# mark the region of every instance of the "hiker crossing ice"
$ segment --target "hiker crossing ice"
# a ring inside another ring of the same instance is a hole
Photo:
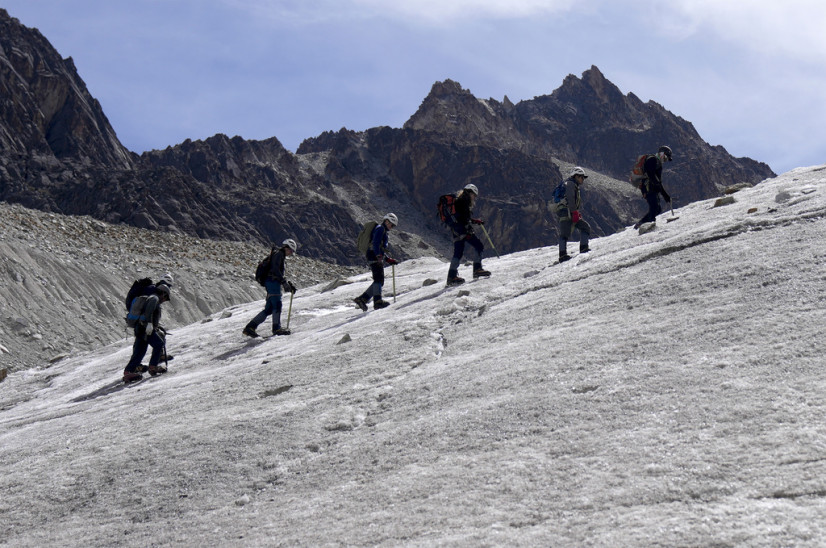
[[[639,188],[648,205],[648,212],[633,227],[638,230],[643,224],[656,222],[656,216],[662,212],[659,196],[661,194],[671,209],[673,216],[673,209],[671,197],[664,188],[662,179],[663,163],[667,161],[672,161],[673,154],[670,147],[664,145],[659,147],[658,153],[650,155],[645,154],[639,156],[632,170],[630,178],[632,183]]]
[[[477,186],[469,182],[461,190],[454,194],[443,195],[439,199],[437,207],[441,221],[451,230],[454,244],[454,249],[448,272],[446,284],[450,286],[465,283],[465,279],[458,276],[458,270],[465,251],[465,245],[469,244],[474,252],[473,267],[473,278],[486,277],[490,276],[490,272],[483,268],[482,261],[484,250],[484,244],[475,234],[474,225],[480,226],[484,230],[484,221],[478,218],[474,218],[472,211],[479,194]]]
[[[289,324],[289,318],[292,308],[293,296],[297,290],[295,285],[285,277],[286,268],[285,259],[297,252],[297,243],[292,239],[285,239],[277,250],[273,247],[269,255],[259,263],[255,273],[256,281],[266,289],[266,299],[264,309],[258,314],[244,327],[242,334],[249,337],[255,338],[259,336],[256,330],[259,325],[265,321],[268,316],[272,316],[272,335],[290,335]],[[287,327],[281,327],[282,299],[282,290],[290,293],[290,308],[288,314]]]
[[[389,231],[398,225],[398,217],[393,213],[387,213],[383,218],[380,224],[372,221],[365,223],[357,239],[357,245],[360,252],[366,259],[370,266],[372,277],[372,283],[362,294],[353,300],[362,311],[367,312],[369,303],[372,299],[374,308],[378,310],[387,307],[390,303],[382,298],[382,291],[385,279],[384,269],[385,265],[392,265],[394,274],[393,279],[395,295],[395,266],[399,261],[388,256],[387,252],[390,247],[388,235]]]
[[[161,358],[166,356],[166,331],[160,324],[162,312],[161,305],[171,300],[171,281],[167,279],[162,280],[156,284],[152,284],[150,279],[146,278],[134,283],[127,294],[126,302],[129,311],[126,320],[128,326],[133,328],[135,337],[132,355],[123,373],[123,383],[132,383],[143,379],[141,361],[151,345],[152,351],[146,371],[152,376],[167,373],[167,365],[160,365]]]
[[[574,167],[568,178],[558,184],[553,193],[553,200],[552,209],[558,218],[559,226],[558,230],[559,262],[564,262],[572,259],[567,250],[567,243],[575,227],[580,232],[580,242],[579,253],[586,253],[590,252],[589,241],[591,227],[583,218],[581,212],[582,207],[581,186],[588,176],[582,167]]]

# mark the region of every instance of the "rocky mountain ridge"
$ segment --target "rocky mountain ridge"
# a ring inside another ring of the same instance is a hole
[[[656,104],[623,94],[594,66],[580,77],[570,76],[552,94],[517,103],[478,99],[454,81],[438,82],[403,128],[376,127],[359,133],[344,129],[307,139],[293,155],[275,137],[258,142],[218,135],[136,155],[122,147],[96,100],[90,95],[70,58],[63,60],[42,35],[0,10],[0,71],[5,99],[0,114],[0,199],[55,213],[91,216],[104,221],[216,239],[268,242],[294,236],[311,257],[343,264],[361,264],[352,241],[362,223],[392,210],[401,215],[396,253],[401,259],[449,252],[450,238],[434,216],[436,197],[473,181],[482,191],[479,214],[491,220],[487,226],[500,253],[556,242],[556,223],[545,206],[553,185],[575,163],[597,173],[586,195],[584,212],[598,235],[608,234],[631,223],[643,213],[643,203],[624,180],[635,155],[667,143],[675,149],[675,162],[667,166],[666,181],[677,205],[717,194],[724,186],[739,182],[755,183],[773,175],[769,167],[749,159],[731,157],[723,148],[706,144],[690,124]]]

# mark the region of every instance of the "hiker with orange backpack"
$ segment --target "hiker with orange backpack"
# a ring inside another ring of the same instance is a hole
[[[475,184],[467,183],[464,188],[451,197],[450,212],[445,212],[446,207],[440,197],[440,216],[453,233],[454,251],[449,268],[446,285],[449,286],[462,284],[465,280],[458,276],[458,271],[465,249],[465,244],[469,244],[475,252],[475,256],[473,260],[473,278],[489,277],[491,273],[482,267],[482,259],[485,246],[474,232],[473,225],[483,225],[484,221],[473,217],[472,210],[479,193],[478,189]]]
[[[635,224],[633,228],[638,229],[643,224],[655,221],[657,215],[662,212],[659,197],[661,193],[667,204],[671,204],[671,198],[664,188],[662,182],[663,161],[672,161],[672,151],[670,147],[664,145],[659,148],[657,153],[638,160],[639,167],[635,166],[632,176],[632,182],[636,181],[648,205],[648,213]],[[638,175],[637,171],[642,171],[642,175]]]

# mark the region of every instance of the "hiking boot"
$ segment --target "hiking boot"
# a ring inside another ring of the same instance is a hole
[[[464,283],[465,281],[463,278],[456,276],[452,277],[447,278],[446,286],[451,286],[460,285]]]
[[[366,301],[361,297],[358,297],[354,299],[355,304],[363,311],[366,312],[368,309]]]
[[[140,373],[124,370],[123,377],[123,382],[127,384],[130,383],[139,381],[143,378]]]
[[[473,274],[473,278],[475,279],[481,277],[488,277],[492,274],[490,272],[482,268],[477,268],[479,269],[474,269]]]
[[[290,335],[291,333],[292,332],[288,329],[283,328],[280,328],[273,330],[273,335],[275,336]]]
[[[385,308],[390,305],[390,303],[380,298],[376,298],[375,300],[374,298],[374,310],[377,310]]]
[[[259,337],[259,336],[254,328],[250,326],[247,326],[243,329],[242,334],[244,335],[253,338],[255,338]]]
[[[149,366],[148,369],[148,373],[153,377],[157,375],[166,373],[168,369],[164,366],[160,365],[156,365],[154,366]]]
[[[570,260],[572,257],[566,253],[567,254],[561,255],[559,257],[559,262],[564,262]]]
[[[148,366],[143,364],[137,365],[134,372],[140,374],[141,374],[148,371]]]
[[[585,247],[580,247],[580,253],[586,253],[590,252],[590,248],[587,246],[583,246]]]

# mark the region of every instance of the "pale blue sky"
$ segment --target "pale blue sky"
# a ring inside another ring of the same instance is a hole
[[[623,92],[656,102],[692,123],[711,145],[722,145],[732,154],[766,162],[777,172],[826,162],[826,2],[819,0],[756,1],[740,0],[243,0],[0,0],[0,5],[27,26],[38,28],[64,58],[71,55],[91,93],[98,99],[123,144],[138,153],[220,133],[252,139],[276,137],[293,152],[303,139],[344,127],[358,131],[381,125],[399,127],[415,112],[435,81],[451,78],[480,98],[507,96],[514,102],[553,92],[569,73],[579,76],[594,64]]]

